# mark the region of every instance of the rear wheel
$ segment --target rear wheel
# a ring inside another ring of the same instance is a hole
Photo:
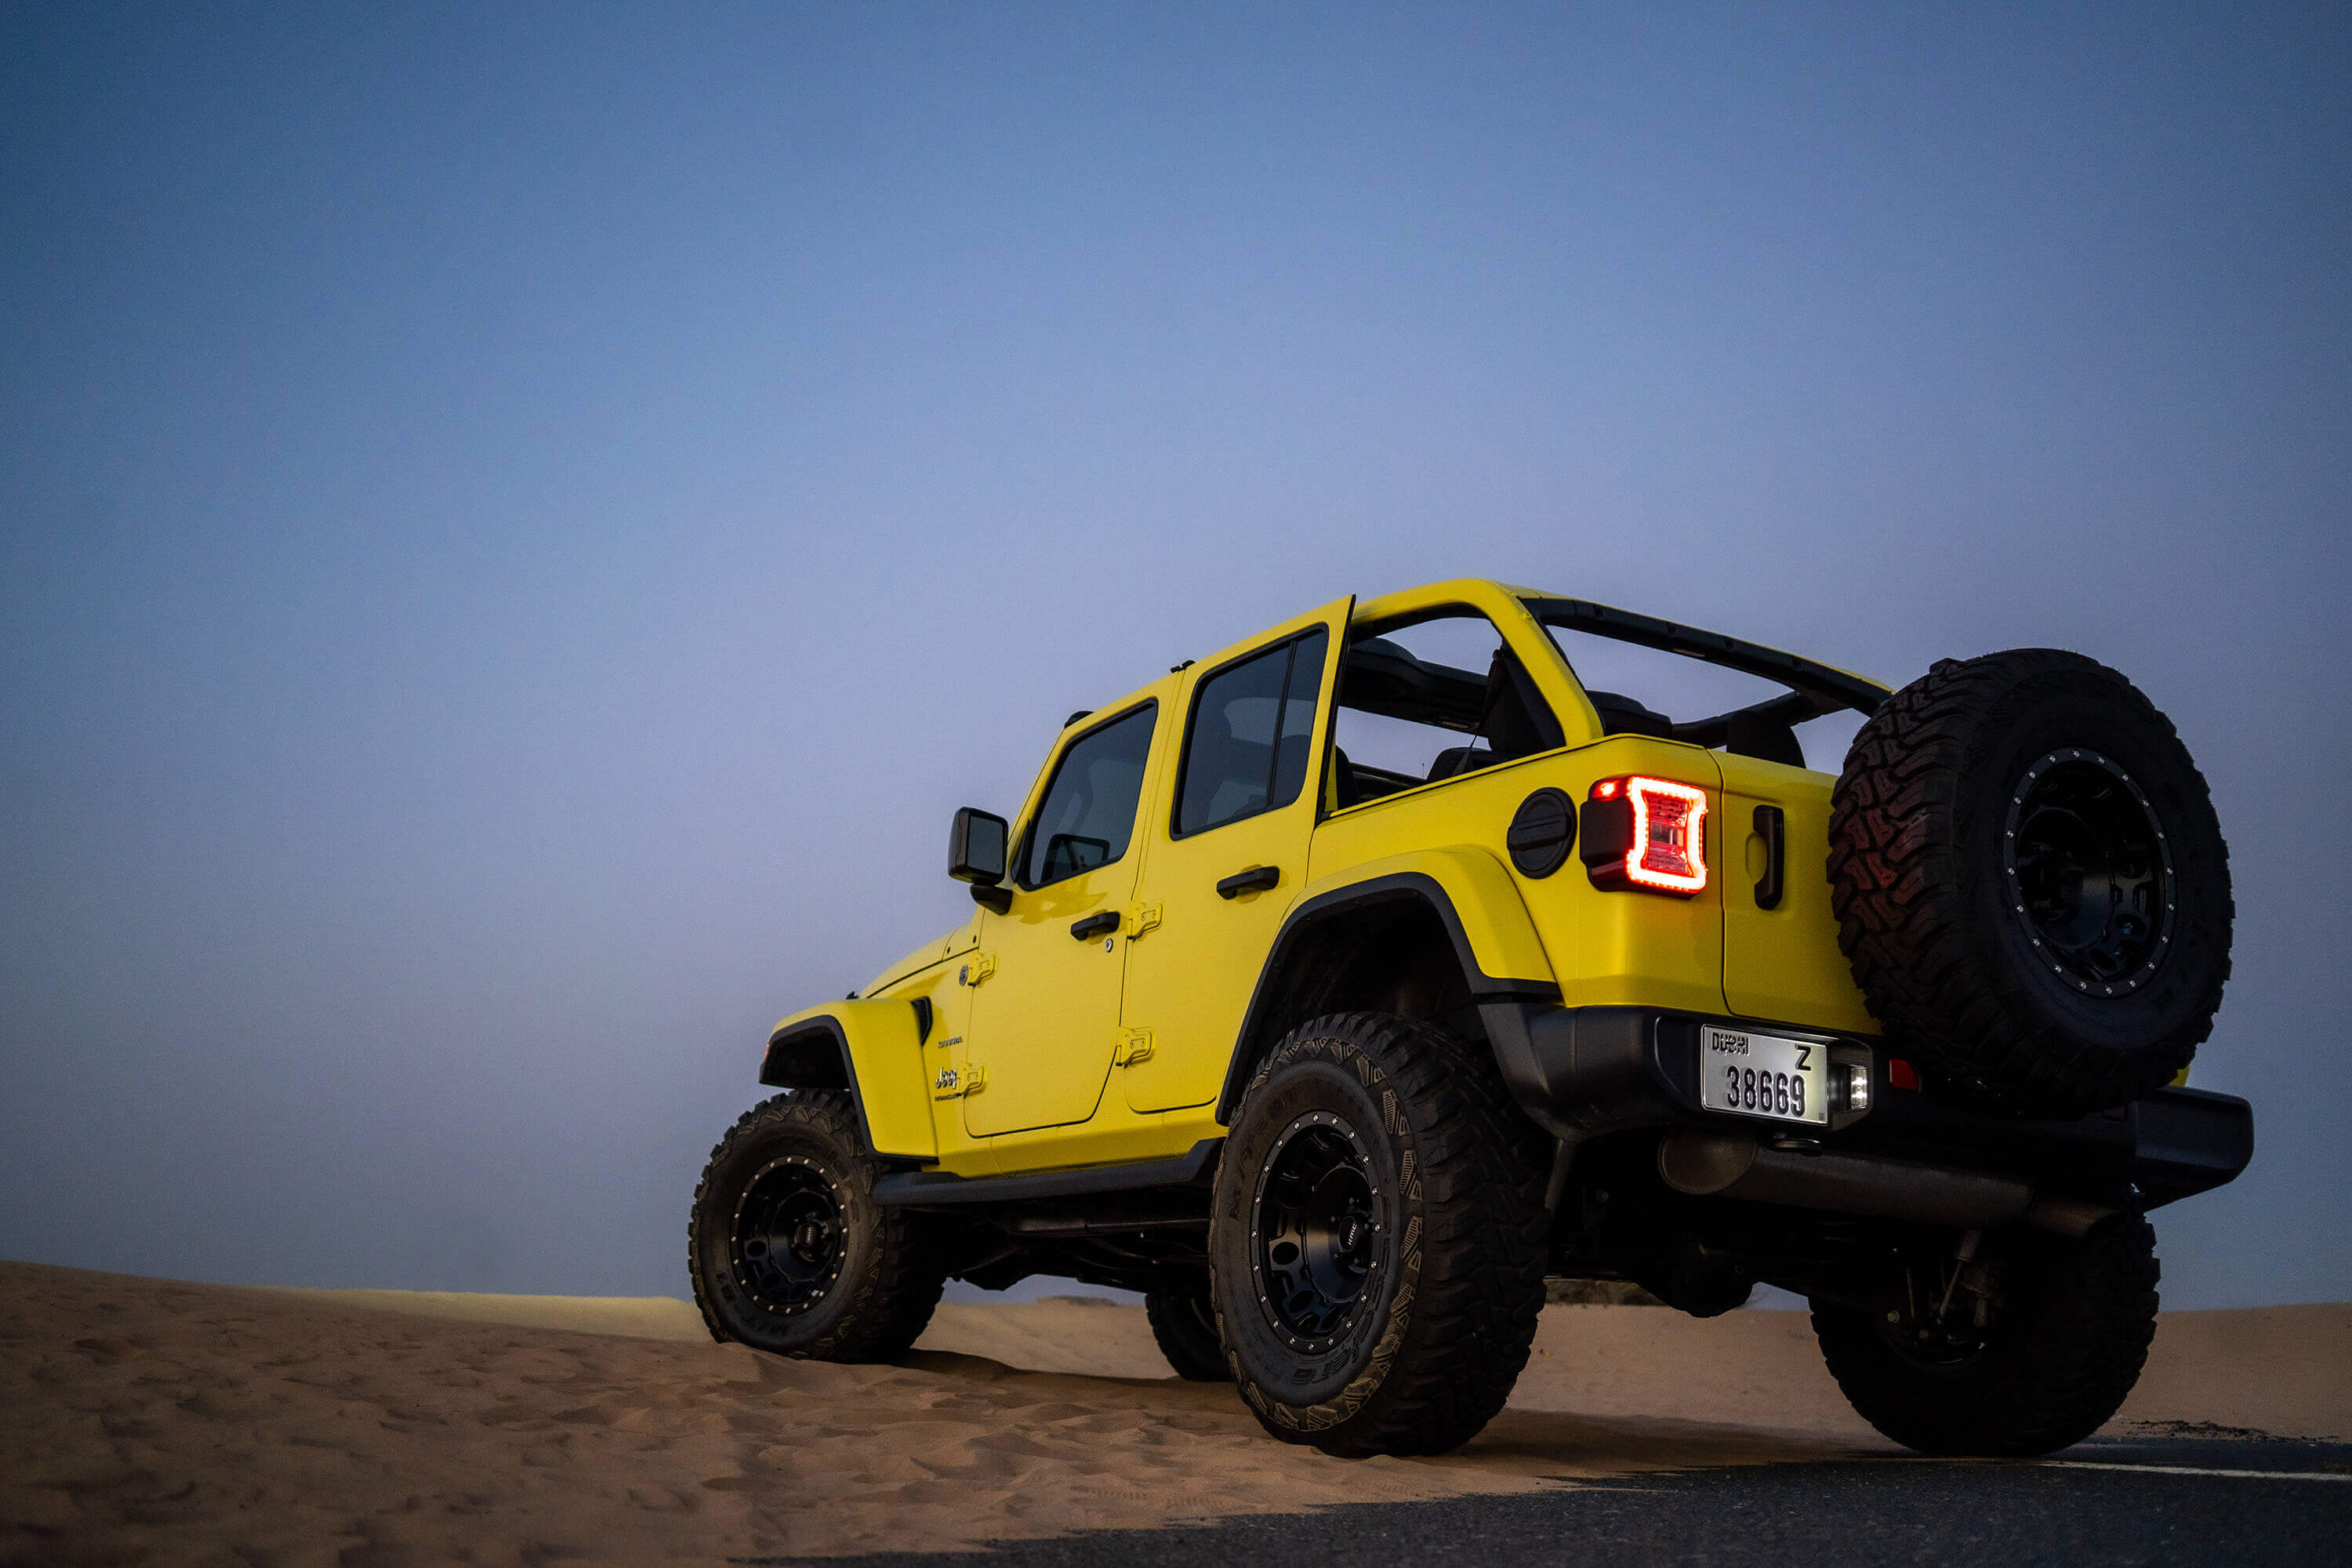
[[[2151,1229],[2137,1213],[2127,1211],[2105,1221],[2079,1242],[2029,1230],[1987,1238],[1982,1255],[1962,1262],[1945,1246],[1906,1257],[1874,1308],[1814,1303],[1812,1321],[1829,1368],[1855,1410],[1886,1436],[1921,1452],[1942,1455],[2029,1456],[2050,1452],[2084,1439],[2112,1417],[2137,1382],[2153,1336],[2159,1272]]]
[[[854,1109],[845,1095],[824,1089],[775,1096],[744,1115],[713,1151],[689,1211],[689,1263],[698,1304],[714,1338],[793,1356],[839,1362],[887,1361],[903,1354],[927,1325],[943,1288],[944,1271],[916,1215],[876,1205],[872,1191],[878,1167],[862,1152]]]
[[[1178,1285],[1165,1286],[1146,1293],[1147,1318],[1160,1350],[1179,1376],[1188,1381],[1226,1383],[1234,1381],[1219,1336],[1206,1277]]]
[[[1213,1300],[1221,1338],[1244,1399],[1271,1435],[1343,1456],[1438,1454],[1469,1440],[1502,1406],[1525,1363],[1544,1296],[1543,1139],[1504,1092],[1491,1058],[1423,1023],[1386,1015],[1349,1013],[1302,1025],[1274,1049],[1248,1089],[1220,1163],[1211,1239]]]

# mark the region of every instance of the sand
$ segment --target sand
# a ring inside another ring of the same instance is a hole
[[[1704,1323],[1648,1307],[1551,1307],[1513,1406],[1465,1450],[1437,1459],[1341,1461],[1265,1439],[1228,1389],[1170,1378],[1137,1308],[1078,1302],[946,1307],[905,1365],[837,1368],[709,1343],[690,1307],[677,1301],[242,1289],[0,1262],[0,1562],[312,1563],[665,1562],[955,1547],[1091,1528],[1583,1484],[1646,1469],[1826,1457],[1887,1447],[1847,1411],[1813,1352],[1801,1313],[1748,1311]],[[2328,1306],[2168,1315],[2147,1377],[2114,1430],[2205,1422],[2307,1437],[2352,1434],[2352,1307]]]

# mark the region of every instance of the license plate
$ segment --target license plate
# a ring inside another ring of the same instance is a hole
[[[1780,1121],[1823,1124],[1828,1121],[1827,1084],[1827,1047],[1818,1043],[1708,1026],[1702,1030],[1701,1081],[1704,1102],[1708,1109]]]

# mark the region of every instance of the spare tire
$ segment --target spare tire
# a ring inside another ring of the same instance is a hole
[[[2207,1037],[2229,973],[2232,901],[2225,847],[2204,780],[2167,719],[2121,674],[2076,653],[2022,649],[1943,662],[1891,698],[1856,735],[1833,795],[1829,866],[1841,944],[1871,1010],[1938,1093],[1976,1105],[2039,1116],[2072,1116],[2138,1099],[2175,1077]]]

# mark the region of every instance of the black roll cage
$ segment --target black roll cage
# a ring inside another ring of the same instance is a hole
[[[1789,686],[1790,693],[1715,717],[1674,725],[1674,738],[1709,746],[1723,745],[1734,718],[1742,713],[1769,723],[1792,724],[1844,709],[1870,717],[1889,698],[1891,689],[1867,679],[1802,658],[1720,634],[1580,599],[1530,595],[1521,601],[1539,625],[1558,626],[1682,655]]]

